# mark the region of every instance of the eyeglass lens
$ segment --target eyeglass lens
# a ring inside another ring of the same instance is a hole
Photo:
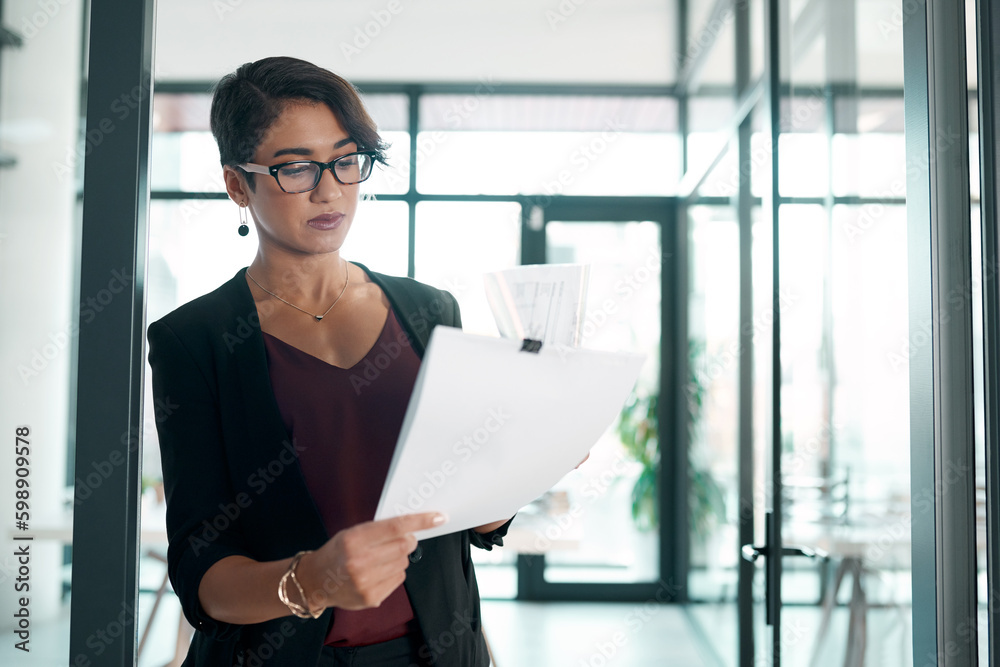
[[[298,162],[286,165],[277,171],[278,183],[284,191],[294,193],[307,191],[317,187],[321,177],[321,168],[319,164],[312,162]],[[334,161],[331,168],[337,181],[345,185],[355,184],[364,181],[369,177],[373,164],[371,156],[364,154],[354,154],[345,156]]]

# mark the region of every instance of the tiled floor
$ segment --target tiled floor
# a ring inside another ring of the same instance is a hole
[[[580,603],[520,603],[505,601],[483,601],[484,627],[492,647],[496,667],[602,667],[610,665],[621,667],[648,667],[656,665],[680,665],[694,667],[716,667],[715,663],[692,633],[683,608],[675,605]]]
[[[664,664],[685,667],[728,667],[736,664],[736,611],[732,604],[662,605],[591,603],[524,603],[488,600],[483,602],[484,624],[498,667],[657,667]],[[869,610],[867,664],[891,667],[911,665],[908,609],[888,607]],[[34,624],[30,655],[13,650],[11,641],[0,643],[0,665],[7,667],[66,667],[68,650],[68,610],[56,623]],[[808,666],[815,647],[815,636],[809,632],[797,633],[794,628],[815,628],[821,613],[816,606],[789,606],[782,611],[789,630],[784,646],[785,665]],[[138,666],[161,667],[172,655],[179,609],[174,598],[167,598],[159,613],[149,645]],[[847,619],[846,609],[836,610],[827,640],[822,644],[815,667],[838,667],[843,664]],[[143,595],[143,616],[148,603]]]
[[[686,667],[731,667],[737,662],[736,609],[730,604],[668,605],[648,608],[635,604],[523,603],[486,601],[483,605],[484,621],[498,667],[654,667],[662,665]],[[842,608],[835,610],[828,634],[817,652],[815,632],[822,614],[816,606],[796,606],[783,609],[786,630],[783,635],[784,666],[840,667],[844,664],[847,610]],[[902,667],[910,665],[910,635],[907,615],[897,608],[869,610],[866,664],[882,667]],[[761,621],[759,641],[762,648],[769,639],[770,630]],[[770,664],[762,652],[757,665]]]

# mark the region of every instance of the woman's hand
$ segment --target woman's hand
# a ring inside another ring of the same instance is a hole
[[[331,606],[346,609],[359,609],[377,607],[405,580],[405,572],[409,564],[408,556],[418,545],[413,533],[442,525],[446,519],[439,513],[421,513],[359,524],[334,535],[319,549],[302,557],[297,569],[297,576],[307,594],[309,609],[316,610]]]

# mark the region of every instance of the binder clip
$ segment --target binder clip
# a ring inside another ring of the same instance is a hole
[[[522,351],[534,353],[538,353],[542,346],[542,341],[533,339],[527,339],[526,337],[523,341],[520,351]]]

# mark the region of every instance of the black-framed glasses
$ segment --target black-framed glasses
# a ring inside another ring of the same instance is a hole
[[[344,185],[355,185],[370,178],[374,161],[374,152],[361,151],[343,155],[327,163],[308,160],[300,160],[269,166],[247,163],[238,166],[248,172],[272,175],[281,189],[287,193],[300,193],[310,191],[318,186],[324,170],[329,169],[337,181]]]

